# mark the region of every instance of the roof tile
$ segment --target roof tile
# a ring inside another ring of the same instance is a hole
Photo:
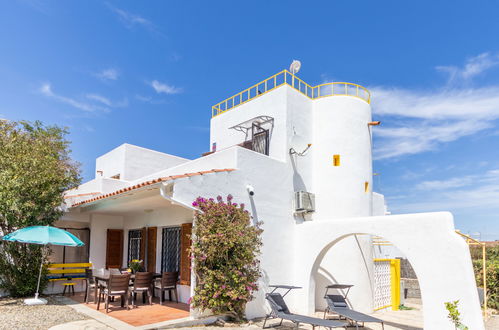
[[[71,207],[81,206],[81,205],[100,200],[116,195],[146,186],[151,185],[157,183],[168,181],[172,181],[176,179],[189,177],[207,174],[211,173],[228,172],[234,171],[236,169],[231,169],[225,168],[227,169],[214,169],[207,171],[192,172],[179,175],[174,175],[155,179],[144,182],[109,193],[73,204]]]

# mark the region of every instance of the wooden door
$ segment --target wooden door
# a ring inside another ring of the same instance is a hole
[[[147,228],[147,266],[146,268],[148,272],[155,272],[156,270],[156,255],[157,233],[157,227],[151,227]]]
[[[106,250],[106,268],[121,268],[123,260],[123,230],[119,229],[107,229]]]
[[[185,285],[190,285],[191,279],[191,262],[189,250],[191,245],[192,223],[186,223],[181,225],[181,233],[180,270],[180,284]]]

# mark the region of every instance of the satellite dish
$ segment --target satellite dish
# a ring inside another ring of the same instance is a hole
[[[307,141],[303,136],[296,134],[294,134],[291,140],[290,147],[290,154],[296,154],[300,156],[303,156],[307,150],[311,147],[312,144]]]
[[[299,71],[301,67],[301,62],[298,60],[293,60],[293,61],[290,66],[289,70],[293,75],[299,72]]]

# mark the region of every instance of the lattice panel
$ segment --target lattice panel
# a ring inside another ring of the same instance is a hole
[[[392,303],[391,294],[391,280],[390,261],[374,261],[374,309],[376,310],[385,308],[390,307]]]

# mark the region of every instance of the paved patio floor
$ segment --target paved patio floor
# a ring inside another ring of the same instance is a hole
[[[105,304],[101,301],[99,312],[127,323],[132,326],[142,326],[167,321],[189,317],[189,305],[182,303],[164,301],[162,306],[159,303],[159,298],[154,298],[152,305],[147,304],[147,298],[146,300],[146,304],[143,304],[141,295],[138,295],[136,302],[135,308],[132,309],[130,302],[130,310],[121,307],[121,302],[119,297],[116,298],[114,302],[110,302],[109,313],[106,314],[105,308]],[[84,297],[83,293],[77,293],[76,295],[67,297],[79,303],[84,303]],[[98,305],[93,302],[93,297],[92,295],[90,303],[84,305],[90,308],[96,310]]]

